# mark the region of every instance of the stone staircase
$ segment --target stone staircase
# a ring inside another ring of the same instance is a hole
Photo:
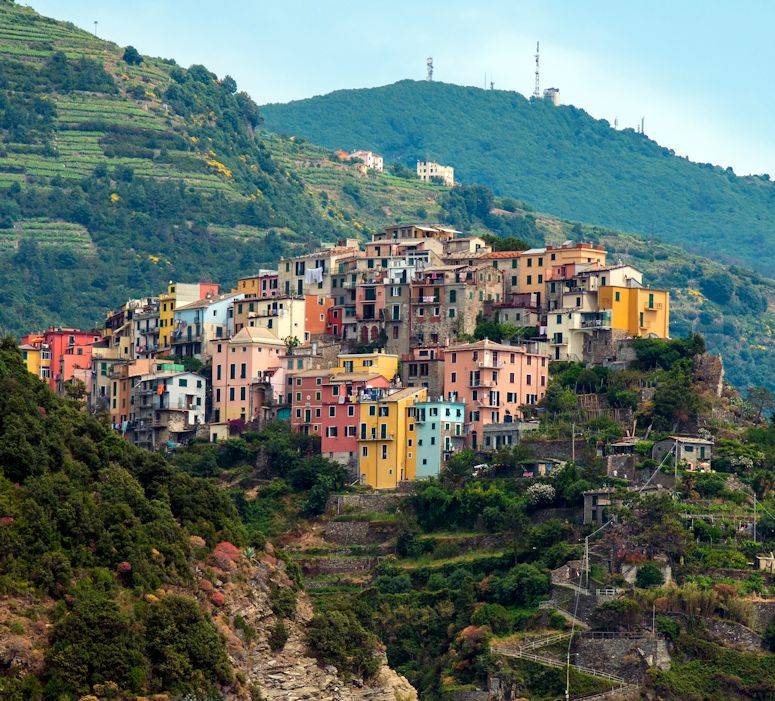
[[[555,634],[551,634],[530,640],[520,645],[503,645],[493,644],[491,651],[495,654],[513,658],[521,659],[555,668],[563,669],[568,666],[567,660],[560,660],[544,654],[534,652],[544,647],[570,640],[575,632],[568,631]],[[570,668],[587,675],[602,679],[611,684],[611,688],[606,691],[575,698],[574,701],[594,701],[611,698],[615,695],[635,691],[639,688],[636,684],[632,684],[622,677],[599,670],[576,664],[570,663]]]

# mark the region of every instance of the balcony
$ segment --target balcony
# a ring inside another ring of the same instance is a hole
[[[363,436],[357,440],[371,442],[389,442],[394,440],[394,434],[390,433],[374,435],[368,435],[364,438]]]
[[[664,306],[665,305],[661,302],[657,302],[652,305],[648,306],[645,307],[645,311],[659,311],[663,310]]]
[[[480,388],[482,387],[487,388],[496,387],[498,383],[494,381],[490,380],[476,380],[471,381],[469,385],[467,385],[471,388]]]
[[[486,359],[478,362],[477,365],[478,368],[499,369],[503,368],[505,365],[505,361],[495,361]]]

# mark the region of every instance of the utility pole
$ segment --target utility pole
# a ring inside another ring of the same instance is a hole
[[[572,461],[575,467],[576,460],[575,437],[575,422],[573,422],[572,425]]]

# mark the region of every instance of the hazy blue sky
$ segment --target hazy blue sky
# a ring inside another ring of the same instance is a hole
[[[775,103],[770,72],[775,3],[765,0],[651,0],[647,1],[569,0],[468,0],[379,0],[242,0],[26,0],[37,11],[91,30],[98,19],[98,35],[149,54],[173,58],[181,64],[202,63],[219,75],[229,74],[260,103],[297,99],[342,88],[376,86],[407,78],[424,78],[426,56],[434,56],[436,80],[469,85],[484,85],[485,71],[497,88],[533,93],[535,41],[541,40],[541,87],[559,86],[562,99],[621,126],[635,126],[644,116],[647,135],[690,159],[733,167],[737,173],[775,173],[775,141],[772,128]]]

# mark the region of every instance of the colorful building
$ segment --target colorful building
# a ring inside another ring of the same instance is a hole
[[[277,270],[267,270],[261,269],[256,275],[240,278],[238,279],[236,291],[245,295],[245,297],[264,298],[275,297],[279,295],[278,282],[278,274]]]
[[[360,405],[360,419],[358,439],[359,453],[359,470],[361,483],[376,489],[394,489],[402,481],[414,481],[416,472],[416,403],[427,400],[427,391],[423,388],[407,388],[395,390],[370,390],[361,392]]]
[[[390,382],[394,379],[398,371],[399,356],[376,351],[378,352],[358,354],[342,354],[338,355],[338,366],[331,370],[332,373],[344,372],[349,373],[370,373],[375,372],[380,374]]]
[[[438,477],[446,460],[465,446],[465,404],[461,402],[450,402],[440,399],[435,401],[431,399],[416,404],[416,438],[417,444],[416,471],[415,475],[417,479],[432,477]]]
[[[214,296],[219,294],[219,285],[214,283],[177,283],[172,281],[168,284],[167,292],[160,295],[159,299],[160,305],[159,328],[159,347],[165,349],[170,348],[170,340],[174,325],[174,312],[177,307],[189,304],[204,298],[210,295]]]
[[[321,419],[321,451],[323,456],[349,466],[356,468],[358,463],[358,428],[360,420],[360,410],[359,397],[373,390],[385,390],[390,386],[385,377],[375,373],[337,373],[324,378],[322,386]],[[294,415],[294,420],[298,421],[300,417]]]
[[[229,293],[222,295],[210,295],[189,304],[177,306],[173,313],[173,329],[170,335],[170,344],[173,355],[178,357],[191,356],[207,361],[212,355],[212,343],[230,338],[234,332],[233,304],[243,299],[243,293]]]
[[[610,310],[612,328],[625,331],[632,337],[644,336],[648,337],[669,338],[669,315],[670,305],[669,292],[665,290],[655,290],[638,286],[624,287],[605,286],[600,288],[598,293],[600,310]]]
[[[51,389],[61,393],[64,389],[64,383],[77,379],[84,381],[88,388],[88,379],[91,373],[91,346],[101,340],[99,333],[92,331],[83,331],[73,328],[51,327],[44,332],[24,335],[21,340],[22,353],[27,346],[28,359],[28,368],[37,369],[36,375],[40,377],[46,374],[46,361],[48,361],[49,375],[45,377]],[[40,353],[36,353],[33,349],[38,349]]]
[[[466,429],[468,445],[474,449],[481,448],[485,425],[492,423],[510,422],[522,418],[522,406],[536,404],[544,396],[548,382],[548,362],[545,354],[528,352],[525,347],[505,345],[486,340],[451,346],[445,349],[445,389],[447,400],[455,402],[464,402],[466,409]]]
[[[185,371],[181,365],[167,364],[160,366],[154,373],[141,376],[132,391],[135,418],[132,424],[132,440],[137,446],[151,450],[165,449],[170,450],[195,437],[198,427],[205,422],[206,379],[200,375]]]
[[[270,398],[275,401],[283,395],[285,373],[282,367],[282,359],[286,351],[286,345],[265,329],[245,326],[230,339],[218,340],[213,343],[212,398],[214,423],[222,423],[232,420],[253,421]]]

